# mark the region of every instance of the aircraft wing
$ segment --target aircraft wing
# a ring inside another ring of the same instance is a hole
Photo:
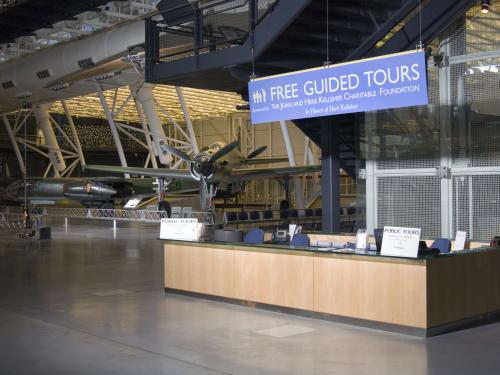
[[[85,169],[105,172],[116,173],[125,173],[137,175],[146,176],[169,178],[183,180],[193,180],[193,179],[189,171],[185,170],[181,170],[162,168],[155,169],[155,168],[127,167],[116,166],[96,165],[86,165]]]
[[[232,173],[231,180],[234,182],[239,182],[251,180],[261,178],[268,178],[284,176],[290,175],[305,174],[321,171],[321,165],[310,165],[306,166],[300,166],[290,167],[257,169],[247,169],[233,170]]]
[[[287,158],[272,158],[268,159],[247,159],[243,161],[243,164],[250,165],[264,164],[277,163],[287,162],[290,160]]]

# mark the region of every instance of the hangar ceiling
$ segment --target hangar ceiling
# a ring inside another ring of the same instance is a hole
[[[238,94],[225,92],[187,88],[183,88],[183,94],[191,119],[199,119],[211,117],[218,117],[241,111],[236,110],[236,105],[243,105],[247,104]],[[97,94],[93,94],[65,100],[72,116],[83,117],[106,118],[105,114]],[[182,110],[174,86],[159,85],[154,88],[155,98],[161,107],[167,110],[170,115],[178,122],[184,122]],[[115,112],[126,101],[130,91],[128,87],[122,87],[115,90],[109,90],[104,92],[110,107],[114,104]],[[139,123],[140,121],[133,101],[129,100],[125,106],[123,111],[117,116],[116,120],[123,122],[130,122]],[[61,102],[56,101],[51,108],[51,112],[65,114]],[[166,115],[158,108],[158,113],[162,119],[166,119]]]

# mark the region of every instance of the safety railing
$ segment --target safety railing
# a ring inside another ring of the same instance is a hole
[[[101,220],[121,221],[155,223],[159,223],[162,218],[168,217],[166,211],[141,210],[107,209],[85,208],[68,208],[49,207],[45,208],[31,208],[32,215],[47,217],[62,218],[75,218]],[[22,207],[0,207],[0,221],[3,215],[5,218],[17,215],[24,217]],[[204,222],[207,214],[203,212],[189,212],[189,218],[197,218],[200,222]]]
[[[177,60],[187,57],[195,56],[224,48],[240,45],[253,35],[253,31],[258,24],[275,6],[280,0],[222,0],[215,2],[204,3],[197,1],[163,11],[159,16],[146,20],[146,72],[152,64]],[[156,19],[161,16],[161,20]]]
[[[43,226],[43,215],[33,215],[29,217],[28,222],[24,213],[0,213],[0,236],[15,235],[35,231]]]

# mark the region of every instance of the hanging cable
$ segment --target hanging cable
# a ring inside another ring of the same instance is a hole
[[[325,66],[329,66],[331,63],[330,59],[329,46],[329,0],[326,0],[326,59],[324,63]]]
[[[423,49],[422,36],[422,2],[423,1],[419,0],[419,44],[417,45],[417,49]]]

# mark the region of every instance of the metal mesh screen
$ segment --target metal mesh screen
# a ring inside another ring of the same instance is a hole
[[[367,122],[368,129],[361,129],[362,143],[371,143],[370,151],[365,147],[360,147],[366,154],[362,156],[376,161],[376,168],[382,170],[387,169],[434,168],[439,165],[439,115],[438,111],[439,93],[437,67],[428,67],[428,89],[430,105],[425,106],[376,111],[374,123]]]
[[[451,72],[453,113],[452,124],[452,153],[454,166],[469,167],[500,166],[500,150],[498,146],[500,139],[499,127],[500,105],[500,58],[483,59],[452,65]]]
[[[378,177],[377,180],[378,200],[377,198],[378,210],[377,214],[378,222],[378,226],[382,227],[386,225],[393,226],[418,227],[422,229],[422,236],[427,237],[435,237],[439,236],[441,228],[440,211],[440,178],[432,176],[401,176],[396,177]]]
[[[450,39],[451,45],[451,55],[454,56],[466,54],[471,54],[480,52],[500,49],[500,33],[499,35],[500,14],[498,10],[500,7],[500,0],[492,0],[490,8],[491,11],[486,14],[481,13],[481,9],[480,2],[466,13],[465,18],[462,23],[457,26]]]
[[[466,231],[471,239],[480,240],[489,240],[500,233],[500,188],[500,175],[479,175],[475,176],[455,176],[453,179],[453,231],[460,230]]]

